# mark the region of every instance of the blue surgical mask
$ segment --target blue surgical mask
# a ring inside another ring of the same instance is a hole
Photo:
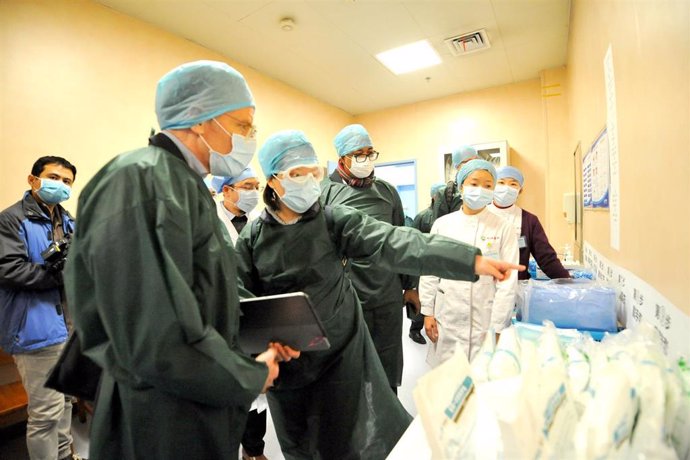
[[[210,174],[217,176],[235,177],[240,175],[250,162],[256,150],[256,140],[247,138],[238,134],[228,132],[220,123],[213,119],[213,120],[221,129],[225,133],[232,139],[232,148],[230,152],[223,154],[211,148],[203,136],[199,135],[201,139],[208,148],[210,153],[209,164]]]
[[[493,200],[495,204],[499,206],[504,208],[512,206],[516,201],[519,194],[519,190],[515,188],[505,185],[500,184],[495,187]]]
[[[235,204],[239,209],[246,213],[252,212],[257,205],[259,201],[259,190],[244,190],[238,189],[239,198]]]
[[[299,182],[292,180],[288,177],[279,180],[284,190],[284,194],[280,199],[286,206],[295,212],[301,214],[307,211],[318,199],[321,193],[321,189],[318,181],[310,174],[306,180]]]
[[[70,198],[71,188],[61,181],[49,179],[41,178],[41,185],[36,192],[41,200],[46,204],[53,205],[63,202]]]
[[[493,201],[493,190],[482,187],[468,186],[463,186],[462,195],[464,205],[473,210],[479,210],[485,207]]]

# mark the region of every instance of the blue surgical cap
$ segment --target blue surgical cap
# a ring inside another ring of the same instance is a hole
[[[228,185],[232,185],[242,181],[246,179],[253,178],[258,178],[258,176],[255,172],[252,167],[248,167],[239,175],[234,177],[218,176],[214,176],[211,181],[211,185],[218,193],[222,193],[223,186]]]
[[[318,159],[312,145],[301,130],[284,130],[269,136],[259,151],[258,155],[260,164],[265,177],[268,178],[277,173],[299,165],[318,165]]]
[[[475,159],[469,161],[462,166],[456,177],[457,181],[458,187],[461,187],[466,178],[473,172],[477,170],[485,170],[489,172],[492,176],[495,184],[497,176],[495,168],[490,162],[480,159]]]
[[[497,173],[497,178],[499,179],[510,178],[514,179],[518,181],[521,188],[524,183],[524,177],[520,170],[512,166],[506,166],[498,168]]]
[[[433,197],[434,197],[437,192],[447,184],[441,183],[436,183],[432,185],[430,191],[430,196]]]
[[[155,107],[158,120],[161,129],[178,129],[187,128],[225,113],[248,107],[254,107],[254,99],[245,79],[237,70],[222,62],[203,60],[182,64],[169,72],[161,78],[157,85]]]
[[[477,152],[475,148],[470,146],[462,146],[452,151],[452,159],[453,167],[456,168],[462,163],[470,159],[479,157]]]
[[[365,128],[359,124],[353,124],[345,127],[336,135],[333,142],[339,157],[342,157],[352,152],[368,147],[372,147],[373,144],[369,135]]]

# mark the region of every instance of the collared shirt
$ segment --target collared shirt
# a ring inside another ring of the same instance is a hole
[[[202,177],[206,176],[209,172],[203,165],[199,159],[175,136],[168,130],[164,130],[161,132],[171,139],[179,149],[182,154],[190,167]]]
[[[248,218],[246,214],[239,215],[239,216],[235,214],[231,211],[226,208],[224,204],[223,204],[222,208],[225,214],[239,233],[246,224],[248,220]]]
[[[223,201],[223,210],[227,216],[229,220],[232,220],[239,216],[237,216],[231,211],[226,208]]]

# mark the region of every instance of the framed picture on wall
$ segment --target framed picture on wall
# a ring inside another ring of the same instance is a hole
[[[454,179],[455,173],[452,163],[452,153],[443,153],[442,156],[442,171],[443,182],[446,183]]]
[[[486,143],[471,144],[477,151],[480,158],[484,159],[492,163],[496,167],[505,166],[509,165],[509,147],[507,141],[498,141]],[[444,183],[454,180],[456,172],[453,167],[452,162],[452,153],[444,152],[440,154],[441,170],[441,176]]]

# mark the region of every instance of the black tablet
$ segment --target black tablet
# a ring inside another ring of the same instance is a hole
[[[257,354],[266,350],[269,342],[278,342],[304,352],[329,349],[330,345],[324,329],[307,295],[303,291],[285,294],[259,297],[239,300],[241,309],[239,343],[244,352],[250,354]]]

